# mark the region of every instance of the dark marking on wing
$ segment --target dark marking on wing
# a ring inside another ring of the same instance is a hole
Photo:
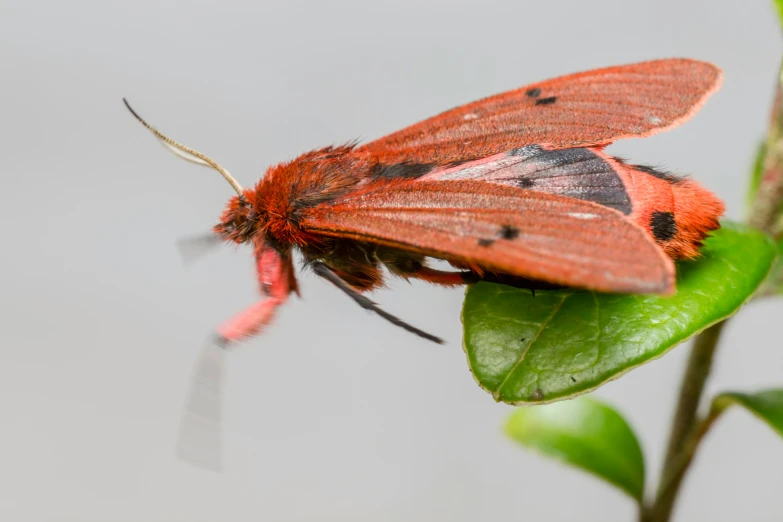
[[[654,211],[651,216],[650,221],[650,226],[655,239],[662,242],[673,239],[677,233],[677,226],[672,212],[668,212]]]
[[[526,145],[528,146],[521,147],[508,151],[506,155],[513,156],[518,156],[526,158],[534,157],[545,153],[546,151],[537,145]]]
[[[557,99],[556,95],[550,97],[542,98],[535,101],[535,106],[542,105],[549,105],[554,104]]]
[[[523,158],[522,161],[506,168],[508,177],[503,172],[503,182],[522,188],[566,196],[590,201],[619,210],[628,216],[632,211],[632,204],[622,180],[610,163],[587,148],[548,150],[535,144],[510,150],[506,155]]]
[[[512,240],[518,237],[520,233],[519,229],[513,226],[509,225],[502,225],[498,233],[499,237],[508,240]]]
[[[533,88],[526,91],[526,95],[530,97],[537,98],[541,93],[541,89],[539,88]]]
[[[379,164],[374,167],[371,173],[371,177],[375,179],[391,179],[395,178],[412,179],[419,178],[433,169],[435,165],[424,163],[411,163],[406,162],[388,165]]]
[[[493,245],[491,244],[495,243],[495,239],[493,239],[480,238],[477,242],[479,246],[487,247]]]
[[[547,143],[555,148],[574,147],[602,147],[619,139],[648,136],[674,127],[692,116],[709,96],[719,87],[722,75],[718,68],[708,63],[685,59],[665,59],[582,72],[536,83],[453,108],[359,147],[358,151],[374,152],[388,164],[406,160],[421,163],[435,162],[442,166],[456,159],[479,160],[526,144]],[[556,103],[543,109],[530,101],[557,95]],[[531,97],[528,93],[540,89],[540,97]]]
[[[524,178],[519,178],[515,183],[517,187],[525,189],[535,186],[535,182],[529,178],[523,177]]]
[[[662,180],[666,181],[671,184],[678,183],[681,179],[680,177],[671,173],[670,172],[645,165],[631,165],[631,167],[635,169],[651,175]]]

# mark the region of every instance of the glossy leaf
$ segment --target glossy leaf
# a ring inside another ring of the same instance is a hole
[[[783,438],[783,389],[772,389],[751,394],[732,392],[724,393],[718,396],[714,399],[712,408],[714,413],[719,412],[732,405],[736,404],[744,407],[760,419],[765,422]]]
[[[643,496],[645,473],[644,459],[641,447],[633,431],[623,417],[612,408],[588,397],[581,397],[574,400],[543,406],[519,408],[510,416],[505,428],[507,434],[514,440],[527,447],[592,473],[621,489],[640,502]]]
[[[514,404],[532,404],[556,401],[587,392],[664,353],[709,326],[733,314],[753,293],[766,276],[775,257],[775,245],[762,233],[741,225],[724,223],[722,228],[707,240],[698,260],[678,263],[678,292],[675,296],[601,294],[591,291],[567,289],[535,292],[491,283],[480,283],[468,289],[463,307],[464,346],[470,367],[478,384],[492,394],[496,400]]]

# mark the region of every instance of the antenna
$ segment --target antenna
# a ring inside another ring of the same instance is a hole
[[[243,188],[226,169],[207,156],[168,137],[149,124],[132,108],[127,100],[123,97],[123,102],[132,115],[160,140],[164,146],[176,155],[188,161],[204,166],[210,167],[218,171],[234,189],[241,198],[243,194]]]

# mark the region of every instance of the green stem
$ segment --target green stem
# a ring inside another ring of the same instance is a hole
[[[755,196],[752,212],[749,218],[749,224],[768,233],[774,237],[780,235],[779,224],[781,202],[783,198],[783,65],[778,80],[769,125],[766,144],[766,155],[763,161],[761,178]]]
[[[642,520],[652,521],[669,520],[679,491],[683,480],[692,462],[700,443],[713,424],[724,410],[723,408],[712,408],[709,413],[695,425],[693,430],[684,443],[679,454],[671,460],[671,464],[661,477],[658,495],[658,500],[651,510],[645,514],[649,517]]]
[[[766,232],[778,241],[783,238],[783,65],[778,80],[775,99],[773,103],[765,149],[767,153],[763,159],[761,174],[751,213],[748,220],[749,224]],[[770,277],[758,293],[758,298],[778,294],[780,286],[783,282],[783,269],[777,264]]]
[[[700,440],[714,419],[710,420],[703,430],[697,428],[696,414],[700,403],[705,383],[711,369],[715,351],[725,323],[725,320],[708,328],[696,337],[681,385],[677,408],[669,439],[664,466],[657,494],[653,505],[642,511],[641,520],[652,522],[668,522],[682,482]]]

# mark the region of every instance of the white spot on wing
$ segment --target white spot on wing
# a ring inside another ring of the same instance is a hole
[[[568,215],[575,218],[580,219],[587,220],[599,218],[600,216],[590,213],[569,212]]]
[[[659,125],[662,123],[662,119],[656,116],[652,116],[648,117],[648,122],[652,125]]]
[[[473,120],[478,118],[478,115],[474,113],[468,113],[463,116],[463,119],[467,121]]]

